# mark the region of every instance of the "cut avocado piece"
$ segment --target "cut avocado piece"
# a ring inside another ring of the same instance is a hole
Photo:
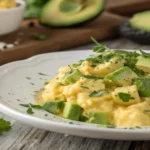
[[[88,117],[83,115],[81,115],[79,119],[79,121],[84,122],[88,121]]]
[[[146,31],[150,32],[150,10],[149,10],[147,11],[146,11],[134,14],[132,18],[129,20],[130,26],[134,29],[145,31]]]
[[[90,112],[89,114],[89,118],[88,122],[90,123],[101,124],[108,124],[108,113],[106,112]]]
[[[59,115],[62,111],[64,105],[64,101],[60,100],[55,100],[53,101],[47,102],[43,105],[43,109],[50,113],[57,115]]]
[[[104,6],[105,0],[50,0],[44,7],[41,12],[40,17],[40,23],[51,26],[61,27],[66,26],[70,26],[82,23],[87,21],[97,16],[101,13],[104,8]]]
[[[145,97],[150,97],[150,78],[136,78],[138,79],[134,79],[133,85],[134,84],[137,86],[140,96]]]
[[[82,113],[82,109],[79,105],[70,103],[68,102],[66,102],[63,110],[63,117],[67,119],[74,120],[78,121],[79,120]]]
[[[150,58],[146,58],[141,56],[140,58],[139,56],[137,63],[136,64],[137,68],[142,70],[147,73],[150,73]]]
[[[115,84],[120,86],[131,85],[132,81],[132,79],[136,78],[138,77],[136,73],[131,70],[130,68],[125,66],[126,67],[123,67],[109,74],[105,77],[105,80],[110,80],[114,82]]]
[[[121,35],[137,43],[144,44],[150,44],[150,20],[149,22],[150,14],[150,10],[148,11],[137,13],[128,21],[120,25],[120,31]]]
[[[81,72],[77,69],[72,72],[67,72],[63,78],[61,82],[61,83],[65,85],[74,83],[78,80],[79,80],[81,76]]]

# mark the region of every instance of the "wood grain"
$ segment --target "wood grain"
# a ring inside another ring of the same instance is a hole
[[[7,49],[1,52],[0,53],[0,65],[10,62],[18,60],[21,60],[38,54],[50,52],[63,50],[78,46],[85,45],[83,44],[91,43],[90,37],[92,36],[96,38],[98,40],[103,40],[118,36],[118,29],[119,25],[128,19],[127,17],[123,16],[132,13],[150,8],[150,0],[108,0],[106,4],[106,8],[102,15],[101,15],[87,23],[77,26],[70,28],[48,28],[40,25],[37,20],[30,20],[24,21],[19,30],[8,35],[0,37],[0,41],[3,41],[7,43],[12,43],[17,40],[19,39],[20,43],[20,44],[15,46],[15,47]],[[32,38],[35,33],[47,35],[49,37],[47,40],[43,41],[38,41]],[[32,22],[33,25],[34,23],[34,27],[28,26]]]
[[[128,18],[124,17],[121,17],[117,15],[109,13],[110,12],[104,12],[103,15],[94,20],[93,21],[81,26],[72,28],[46,28],[42,26],[40,26],[36,20],[32,21],[33,23],[34,21],[35,27],[33,28],[29,28],[28,25],[31,22],[29,21],[24,22],[20,30],[16,32],[9,35],[9,39],[8,36],[6,36],[0,37],[0,41],[4,41],[8,43],[12,43],[14,41],[19,38],[21,40],[19,45],[12,48],[4,51],[0,53],[0,64],[4,64],[12,61],[24,59],[37,54],[50,52],[54,51],[58,51],[85,44],[89,43],[91,42],[90,37],[92,36],[100,40],[117,36],[118,34],[117,29],[118,31],[118,25],[123,22]],[[36,33],[43,34],[48,36],[49,38],[46,40],[42,41],[34,40],[32,36]]]
[[[122,15],[129,15],[137,12],[146,10],[150,9],[150,0],[114,0],[116,1],[112,0],[107,0],[107,4],[106,9],[111,12]]]
[[[8,117],[1,114],[0,113],[0,117],[2,116],[6,119],[11,121],[12,125],[12,129],[8,132],[3,134],[4,135],[0,135],[0,150],[150,150],[150,141],[124,141],[108,140],[94,139],[81,137],[73,136],[65,136],[64,134],[54,133],[47,131],[35,128],[21,123],[13,119]],[[128,40],[122,39],[113,39],[115,40],[111,40],[103,42],[102,43],[113,49],[140,49],[138,48],[146,49],[150,49],[150,46],[136,44]],[[87,45],[85,46],[76,48],[75,50],[85,49],[89,49],[94,45]]]

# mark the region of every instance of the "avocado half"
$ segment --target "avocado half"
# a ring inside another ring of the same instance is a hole
[[[39,20],[41,24],[57,27],[64,27],[71,26],[83,23],[92,19],[99,15],[103,10],[105,6],[105,0],[50,0],[43,8],[41,12]]]
[[[129,21],[122,24],[121,24],[120,28],[120,32],[124,37],[129,39],[135,42],[142,44],[150,44],[150,11],[144,11],[146,12],[141,12],[134,15],[133,16]]]

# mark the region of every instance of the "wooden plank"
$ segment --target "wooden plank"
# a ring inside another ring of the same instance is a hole
[[[150,0],[114,0],[116,1],[112,0],[108,0],[106,7],[107,10],[114,13],[122,15],[129,15],[137,12],[146,10],[150,9]]]
[[[54,51],[58,51],[85,44],[89,43],[91,42],[90,37],[92,36],[100,40],[110,38],[117,36],[118,25],[126,20],[127,18],[106,12],[104,12],[102,16],[92,22],[86,24],[79,27],[73,28],[46,28],[41,26],[40,27],[36,20],[35,22],[35,26],[34,28],[30,28],[28,27],[29,21],[25,22],[20,30],[15,33],[10,34],[8,39],[8,36],[4,36],[0,38],[0,41],[4,41],[10,43],[14,41],[19,38],[21,39],[20,45],[19,45],[15,47],[4,51],[0,53],[0,64],[2,64],[7,63],[12,61],[24,59],[37,54],[50,52]],[[40,33],[45,34],[49,36],[49,39],[42,41],[33,40],[32,35],[36,33]],[[22,32],[23,36],[19,36]]]

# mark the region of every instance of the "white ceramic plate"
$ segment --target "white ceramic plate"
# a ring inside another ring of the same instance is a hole
[[[44,82],[55,76],[59,67],[73,63],[88,56],[93,51],[85,50],[84,51],[64,52],[52,53],[39,55],[26,60],[20,61],[15,62],[4,65],[0,67],[0,111],[20,121],[33,126],[51,131],[63,133],[68,134],[88,137],[106,139],[132,140],[150,140],[150,128],[146,127],[140,128],[127,128],[129,129],[121,128],[108,128],[100,127],[99,125],[83,123],[75,121],[72,121],[55,116],[47,113],[47,112],[40,110],[34,110],[34,115],[28,115],[25,108],[18,104],[22,104],[35,103],[35,92],[44,87]],[[42,75],[41,73],[45,74],[47,75]],[[46,113],[49,116],[45,116]]]

